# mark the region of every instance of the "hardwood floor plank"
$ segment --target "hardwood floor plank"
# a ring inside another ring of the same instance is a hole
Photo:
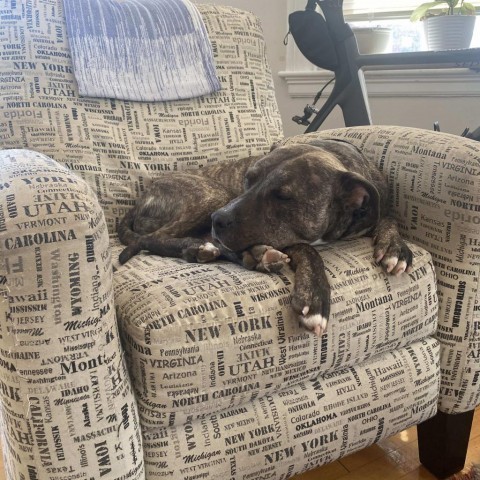
[[[394,455],[395,452],[391,452],[391,454],[382,456],[375,460],[366,464],[345,476],[343,480],[396,480],[418,467],[418,463],[414,462],[400,454]]]
[[[420,466],[399,479],[400,480],[438,480],[437,478],[422,466]]]
[[[350,472],[354,471],[359,468],[377,459],[385,454],[385,450],[377,444],[375,444],[347,456],[339,460],[342,465]]]
[[[339,461],[335,461],[335,462],[322,466],[314,470],[296,476],[291,479],[293,480],[334,480],[342,478],[343,479],[349,472]]]
[[[339,478],[343,480],[392,480],[399,479],[412,472],[420,469],[420,463],[418,458],[416,434],[414,430],[410,429],[393,437],[384,440],[377,444],[345,457],[338,461],[349,473],[343,473]],[[309,477],[302,475],[294,478],[294,480],[324,480],[324,466],[307,473]]]

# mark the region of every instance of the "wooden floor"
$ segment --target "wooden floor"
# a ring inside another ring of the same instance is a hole
[[[337,461],[295,477],[291,480],[334,480],[338,479],[347,480],[436,480],[436,477],[429,473],[419,462],[416,427],[413,427],[390,438],[383,440],[377,444],[345,457]],[[475,411],[466,462],[466,469],[473,463],[480,464],[480,407]]]
[[[291,480],[398,480],[435,480],[437,479],[421,466],[418,458],[416,428],[413,427],[409,429],[382,441],[377,444],[345,457],[340,460],[295,477]],[[467,457],[467,467],[473,463],[480,464],[480,408],[477,408],[474,418]],[[0,480],[6,480],[2,464],[0,460]]]

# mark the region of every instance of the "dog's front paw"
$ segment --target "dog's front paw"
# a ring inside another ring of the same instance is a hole
[[[300,322],[309,330],[319,337],[326,331],[330,310],[330,287],[327,282],[320,278],[314,278],[309,281],[304,282],[300,279],[296,278],[296,282],[292,296],[292,308],[299,316]]]
[[[280,271],[286,263],[290,261],[287,255],[277,250],[270,246],[264,245],[257,245],[247,250],[242,253],[242,263],[244,267],[251,270],[255,269],[255,270],[268,273]]]
[[[374,250],[374,258],[377,263],[380,263],[386,272],[397,276],[405,272],[409,273],[412,269],[413,259],[413,255],[411,250],[401,238],[395,238],[384,241],[377,239]]]
[[[196,253],[196,259],[198,263],[206,263],[212,261],[216,259],[220,256],[221,252],[216,246],[209,242],[204,243],[206,244],[201,245],[198,249]]]
[[[193,244],[183,249],[182,254],[182,258],[191,263],[205,263],[213,261],[218,258],[221,254],[220,250],[216,246],[209,242],[199,243],[196,240]]]
[[[301,323],[309,330],[319,337],[323,335],[327,327],[328,319],[320,314],[313,314],[309,315],[309,307],[305,306],[303,310],[300,319]]]

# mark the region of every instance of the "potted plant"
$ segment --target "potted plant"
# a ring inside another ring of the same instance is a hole
[[[476,18],[475,16],[476,12],[475,7],[471,4],[462,0],[437,0],[430,2],[424,3],[415,9],[410,18],[412,21],[423,20],[427,43],[429,50],[441,50],[469,48],[473,34]]]
[[[372,54],[383,53],[391,48],[392,34],[392,29],[388,27],[373,26],[365,27],[352,26],[352,29],[356,38],[359,51],[362,54]]]

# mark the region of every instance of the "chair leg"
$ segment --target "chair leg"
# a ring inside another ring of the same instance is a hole
[[[433,417],[417,426],[419,453],[421,463],[432,473],[440,479],[444,479],[451,475],[458,472],[464,468],[474,411],[474,410],[455,415],[439,412]]]

